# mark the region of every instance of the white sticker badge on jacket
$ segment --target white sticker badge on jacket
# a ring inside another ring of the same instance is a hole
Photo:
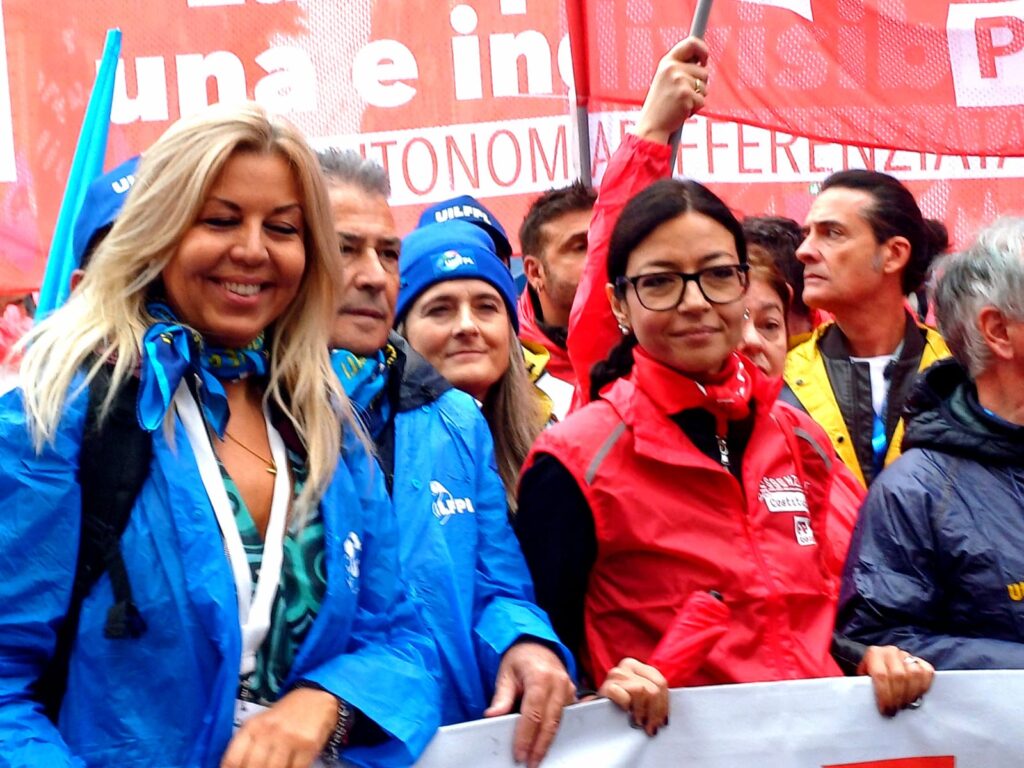
[[[358,589],[360,573],[360,561],[362,545],[359,536],[354,532],[350,532],[345,541],[343,547],[345,558],[346,581],[351,590],[355,593]]]
[[[809,518],[799,516],[794,518],[794,525],[796,541],[801,546],[812,546],[816,544],[814,533]]]
[[[769,512],[776,513],[797,512],[808,513],[809,509],[802,485],[796,475],[792,474],[776,478],[766,477],[761,480],[759,488],[759,496],[766,506]]]

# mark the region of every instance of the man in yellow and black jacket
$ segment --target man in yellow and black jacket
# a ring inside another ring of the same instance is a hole
[[[892,176],[872,171],[854,170],[835,173],[826,180],[806,219],[806,236],[796,255],[804,265],[804,301],[813,308],[831,312],[835,320],[817,329],[808,340],[793,348],[787,356],[783,398],[806,411],[826,430],[838,455],[866,487],[886,465],[899,456],[903,432],[902,410],[917,373],[950,353],[938,332],[917,323],[906,307],[905,295],[921,287],[932,259],[949,245],[943,225],[924,219],[910,191]]]

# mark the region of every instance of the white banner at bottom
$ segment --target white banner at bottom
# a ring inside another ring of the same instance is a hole
[[[1024,721],[1018,708],[1024,700],[1024,671],[1001,672],[941,672],[919,708],[900,712],[895,718],[885,718],[877,712],[868,678],[842,678],[682,689],[671,692],[670,724],[652,738],[628,725],[626,714],[607,701],[593,701],[566,709],[560,730],[543,768],[588,768],[685,766],[689,768],[1021,768],[1024,764]],[[418,768],[445,768],[460,765],[482,768],[513,768],[512,737],[518,715],[441,728],[418,763]]]

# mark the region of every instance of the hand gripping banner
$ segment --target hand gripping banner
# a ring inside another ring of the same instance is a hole
[[[1021,764],[1021,732],[1016,704],[1024,693],[1024,672],[940,672],[920,708],[902,711],[894,718],[884,718],[876,712],[868,678],[842,678],[681,689],[672,691],[670,723],[653,738],[629,726],[626,714],[605,700],[567,708],[552,748],[542,764],[547,768],[767,768],[1018,768]],[[517,715],[442,728],[416,766],[426,768],[470,765],[480,768],[512,768],[512,738]]]

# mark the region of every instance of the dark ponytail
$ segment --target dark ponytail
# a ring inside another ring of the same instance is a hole
[[[821,192],[834,188],[852,189],[867,193],[873,201],[861,212],[871,227],[876,240],[880,245],[896,235],[906,238],[911,246],[910,257],[902,274],[902,293],[907,294],[916,292],[923,284],[932,261],[949,247],[948,231],[940,221],[924,219],[914,196],[904,184],[888,174],[860,169],[835,172],[823,181]]]
[[[614,347],[606,359],[595,364],[591,370],[589,400],[598,400],[601,391],[609,384],[630,373],[634,364],[633,351],[638,342],[636,335],[630,332]]]
[[[942,221],[925,217],[924,221],[926,233],[926,244],[933,260],[937,257],[946,254],[950,247],[950,241],[948,229]]]

